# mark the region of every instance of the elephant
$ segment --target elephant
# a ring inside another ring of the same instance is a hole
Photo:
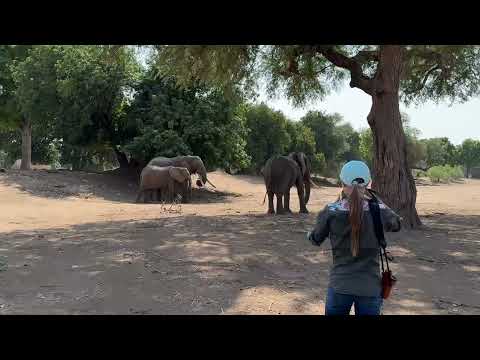
[[[192,184],[190,175],[186,182],[185,181],[181,183],[179,182],[175,182],[174,185],[174,193],[175,195],[180,194],[183,203],[187,203],[191,201],[192,195]]]
[[[155,195],[159,190],[163,195],[166,194],[167,201],[173,201],[175,193],[175,184],[185,184],[186,189],[191,189],[191,175],[187,168],[170,166],[163,167],[148,165],[141,171],[139,191],[137,195],[136,202],[138,203],[146,191],[153,191]],[[144,202],[146,200],[144,195]]]
[[[199,156],[178,156],[173,158],[161,157],[156,157],[149,161],[148,165],[161,166],[159,167],[171,166],[182,167],[187,168],[190,174],[198,174],[202,182],[197,181],[197,185],[202,186],[206,184],[207,182],[215,188],[215,185],[210,182],[207,178],[207,174],[205,166],[203,162]]]
[[[295,152],[285,156],[274,156],[270,158],[262,169],[266,188],[266,195],[268,195],[268,214],[275,214],[273,199],[274,194],[277,199],[277,214],[291,213],[290,206],[290,188],[294,185],[296,186],[300,204],[300,213],[308,213],[306,206],[309,200],[310,194],[310,185],[313,183],[311,179],[311,164],[307,156],[301,152]],[[282,196],[285,200],[282,207]]]

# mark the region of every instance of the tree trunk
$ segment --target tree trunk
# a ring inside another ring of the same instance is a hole
[[[129,168],[129,162],[127,157],[125,153],[118,150],[119,149],[114,148],[114,151],[115,153],[120,166],[120,168],[124,169],[125,168]]]
[[[421,226],[421,222],[415,207],[417,193],[413,177],[407,162],[406,138],[403,130],[399,107],[399,89],[403,58],[403,47],[394,45],[380,47],[380,57],[375,77],[375,87],[372,96],[372,107],[367,119],[372,131],[374,140],[373,181],[372,188],[379,192],[389,206],[393,208],[403,219],[405,227],[413,228]]]
[[[31,162],[32,148],[32,129],[31,124],[28,120],[24,119],[21,126],[22,139],[21,150],[22,156],[20,170],[31,170],[32,166]]]

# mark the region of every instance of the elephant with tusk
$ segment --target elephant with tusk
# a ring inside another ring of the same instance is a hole
[[[212,187],[216,188],[216,186],[209,181],[207,177],[207,172],[204,164],[202,160],[199,156],[178,156],[173,158],[161,157],[155,157],[147,164],[161,167],[170,166],[182,167],[187,168],[190,174],[198,174],[201,180],[201,183],[197,182],[197,185],[202,186],[208,182]]]
[[[145,194],[146,191],[153,191],[154,195],[160,193],[165,196],[167,201],[173,201],[176,189],[180,187],[184,190],[182,196],[185,200],[189,199],[191,192],[191,177],[188,169],[181,167],[176,167],[172,166],[162,167],[148,165],[141,171],[139,191],[137,195],[136,202],[140,202],[143,194],[144,203],[146,201]]]
[[[268,214],[275,214],[273,200],[274,194],[277,199],[277,214],[291,213],[290,206],[290,188],[295,185],[296,186],[300,204],[300,213],[308,213],[306,206],[310,197],[310,189],[312,184],[315,186],[311,179],[311,164],[307,156],[303,153],[299,152],[295,152],[285,156],[274,156],[268,160],[262,170],[266,188],[266,195],[268,195]],[[282,204],[282,197],[284,200],[284,204]]]

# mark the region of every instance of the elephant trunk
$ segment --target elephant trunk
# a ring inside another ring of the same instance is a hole
[[[204,184],[209,183],[212,187],[216,188],[216,186],[212,183],[210,181],[207,177],[206,169],[203,166],[199,171],[198,169],[198,174],[201,180],[203,185],[206,185]]]
[[[310,196],[311,186],[312,182],[310,172],[310,171],[307,167],[307,169],[304,176],[305,196],[305,204],[309,204],[308,203]]]

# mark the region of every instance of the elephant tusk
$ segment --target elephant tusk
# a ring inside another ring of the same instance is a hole
[[[216,186],[207,179],[206,181],[213,187],[216,188]]]

